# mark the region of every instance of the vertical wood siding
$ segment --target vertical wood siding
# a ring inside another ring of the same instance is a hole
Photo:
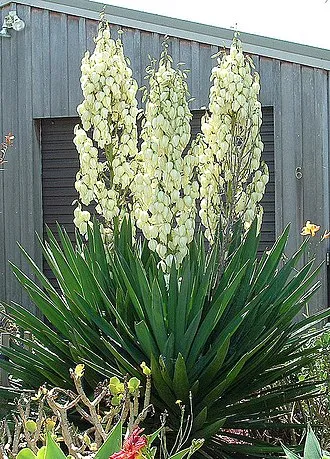
[[[8,153],[8,162],[0,175],[0,299],[19,301],[28,304],[11,272],[8,259],[24,267],[24,260],[17,247],[16,241],[20,242],[41,265],[41,256],[34,232],[42,233],[42,213],[40,139],[35,118],[76,117],[76,106],[81,102],[80,77],[80,61],[86,49],[93,49],[93,39],[97,30],[97,22],[90,20],[13,3],[0,12],[3,18],[9,9],[16,9],[26,24],[24,31],[12,34],[12,39],[0,39],[0,131],[2,136],[10,130],[16,134],[15,147]],[[273,107],[275,127],[275,157],[276,229],[278,234],[287,223],[291,222],[291,233],[288,251],[293,252],[301,242],[300,230],[304,221],[310,219],[325,228],[329,226],[329,179],[328,175],[329,111],[329,80],[327,71],[259,56],[252,56],[261,78],[261,101],[263,105]],[[172,37],[169,43],[174,62],[185,62],[190,71],[188,82],[193,101],[190,108],[197,110],[207,105],[211,70],[214,62],[210,57],[218,51],[217,47]],[[123,40],[126,54],[129,58],[136,78],[140,86],[144,85],[145,68],[148,63],[148,55],[157,57],[162,47],[163,36],[146,31],[124,28]],[[325,268],[322,273],[323,286],[314,300],[314,309],[320,309],[326,305]],[[315,244],[315,252],[319,261],[325,260],[326,244]],[[301,167],[303,175],[301,179],[296,178],[296,167]],[[118,29],[117,25],[113,28],[115,36]]]

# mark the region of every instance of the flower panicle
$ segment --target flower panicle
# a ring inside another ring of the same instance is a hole
[[[211,78],[210,101],[208,111],[202,119],[202,133],[199,143],[199,167],[201,187],[200,192],[201,203],[200,215],[202,223],[205,228],[205,235],[211,244],[214,242],[218,226],[229,227],[235,220],[242,219],[246,231],[255,218],[259,217],[261,224],[262,210],[261,203],[269,177],[268,167],[261,161],[263,146],[260,134],[260,129],[262,118],[261,105],[258,99],[260,90],[259,75],[253,71],[250,59],[243,54],[241,43],[236,34],[229,53],[218,57],[218,65],[213,68]]]
[[[109,25],[105,21],[101,21],[94,51],[91,55],[87,52],[82,60],[81,71],[81,83],[84,99],[77,109],[79,115],[81,119],[81,126],[76,126],[74,142],[79,153],[80,169],[76,177],[75,187],[79,195],[79,203],[75,213],[74,223],[78,228],[81,234],[86,234],[90,219],[89,213],[81,209],[81,204],[87,206],[94,202],[96,212],[100,215],[102,222],[102,234],[105,239],[110,241],[112,237],[113,223],[116,218],[120,223],[130,210],[130,184],[135,174],[135,157],[137,153],[137,127],[136,120],[138,113],[136,94],[139,86],[132,76],[132,71],[124,54],[121,39],[115,40],[111,38]]]
[[[142,128],[141,136],[142,140],[141,148],[137,156],[138,170],[133,182],[133,209],[136,225],[142,232],[148,243],[149,248],[157,253],[161,260],[160,265],[166,271],[174,261],[178,267],[188,252],[188,244],[192,241],[195,229],[196,201],[199,195],[199,188],[195,175],[198,160],[193,150],[185,152],[191,136],[190,120],[192,116],[188,104],[188,91],[185,72],[178,68],[174,68],[165,43],[158,66],[154,62],[148,70],[149,90],[145,92],[146,98],[145,118]]]

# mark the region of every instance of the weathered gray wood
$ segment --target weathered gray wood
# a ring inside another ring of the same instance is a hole
[[[42,253],[39,241],[38,236],[42,237],[44,228],[43,219],[42,194],[42,167],[40,141],[41,134],[40,131],[40,124],[38,120],[33,123],[31,142],[33,154],[33,186],[34,191],[33,200],[33,223],[30,223],[34,234],[30,233],[32,239],[26,247],[33,256],[35,263],[40,267],[42,267],[43,260],[42,259]],[[24,304],[39,317],[42,317],[41,312],[33,305],[31,301],[24,300]]]
[[[171,37],[169,40],[169,51],[173,59],[173,61],[174,65],[175,65],[180,62],[180,41],[179,39],[175,37]]]
[[[191,86],[191,77],[192,59],[192,55],[191,46],[190,42],[189,42],[185,40],[180,40],[179,55],[179,59],[178,63],[182,63],[185,65],[180,65],[180,69],[184,71],[187,70],[186,75],[187,73],[187,80],[188,88],[192,87]]]
[[[275,165],[275,193],[276,219],[276,234],[279,235],[283,230],[285,226],[288,222],[284,221],[283,216],[283,201],[282,178],[282,172],[284,165],[284,160],[282,150],[282,136],[281,121],[282,117],[281,92],[282,88],[281,83],[281,62],[277,60],[274,64],[274,79],[273,83],[274,87],[274,93],[273,91],[274,99],[273,103],[274,109],[274,125]],[[260,84],[262,89],[263,80]],[[262,65],[260,58],[260,69]]]
[[[317,150],[319,146],[318,137],[320,135],[319,128],[316,124],[319,120],[319,116],[316,105],[316,87],[315,69],[304,67],[302,69],[302,127],[303,137],[302,141],[303,149],[303,197],[304,221],[309,220],[314,223],[319,224],[323,224],[320,220],[320,205],[322,205],[322,195],[318,194],[319,186],[318,182],[322,180],[322,170],[317,170],[317,155],[323,155],[323,151]],[[322,250],[317,240],[312,238],[310,242],[310,249],[305,258],[305,262],[316,254],[318,261],[322,260]],[[320,292],[314,297],[313,308],[317,309],[321,309],[323,300],[320,301]],[[320,276],[324,279],[324,272]]]
[[[150,64],[150,59],[158,59],[159,56],[155,56],[153,53],[153,42],[154,36],[151,32],[141,31],[140,34],[140,55],[137,57],[141,60],[140,63],[140,69],[139,67],[140,73],[137,79],[139,86],[143,86],[147,85],[147,79],[145,79],[146,73],[146,69]],[[134,67],[133,69],[133,75],[134,73]]]
[[[272,59],[260,57],[259,62],[259,72],[261,84],[260,96],[260,100],[263,105],[274,105],[274,81],[275,83],[274,67],[275,61]]]
[[[51,74],[51,116],[57,116],[55,115],[62,112],[62,116],[67,116],[68,112],[68,46],[67,23],[67,15],[51,12],[50,29],[50,60],[51,66],[50,70]]]
[[[191,42],[186,40],[180,40],[179,45],[179,62],[185,64],[182,66],[180,66],[184,69],[188,69],[190,74],[191,73],[192,61],[191,63],[192,55],[191,46]]]
[[[86,40],[87,49],[89,50],[93,50],[95,46],[95,44],[94,40],[97,35],[98,25],[96,21],[86,20]]]
[[[315,178],[314,174],[315,166],[315,127],[313,122],[315,118],[314,91],[315,90],[314,71],[312,68],[302,67],[302,92],[303,96],[302,103],[302,112],[301,110],[303,133],[303,159],[304,207],[310,214],[304,216],[315,222],[315,211],[316,197],[314,191],[312,194],[311,192],[315,185]]]
[[[43,34],[42,39],[40,43],[40,48],[42,52],[43,71],[39,78],[36,82],[38,86],[37,86],[44,94],[43,99],[44,103],[43,112],[43,116],[47,117],[51,116],[51,86],[52,82],[51,67],[50,37],[50,28],[51,16],[49,11],[43,10]]]
[[[253,61],[255,67],[255,71],[259,73],[260,69],[260,57],[257,55],[251,55],[251,57]]]
[[[140,88],[144,85],[145,81],[142,76],[145,71],[145,69],[142,73],[142,64],[140,56],[141,56],[141,34],[139,30],[134,30],[132,34],[133,45],[131,58],[131,68],[135,70],[134,77],[137,81]],[[141,106],[142,96],[142,92],[138,90],[137,99],[138,97],[138,102]]]
[[[314,75],[315,89],[314,93],[315,107],[315,117],[314,121],[315,131],[315,163],[314,188],[313,192],[316,198],[316,221],[321,227],[319,238],[329,224],[329,157],[328,132],[327,81],[327,72],[320,69],[314,69]],[[312,304],[314,310],[319,310],[324,309],[327,305],[327,276],[326,267],[324,264],[320,275],[320,279],[322,283],[322,287],[317,293]],[[317,260],[322,261],[326,260],[327,245],[322,243],[315,243],[316,247],[315,253]]]
[[[293,234],[298,234],[302,226],[302,222],[304,221],[303,188],[303,181],[299,173],[303,165],[302,124],[301,119],[302,107],[301,66],[296,64],[292,64],[293,72],[292,76],[293,82],[293,120],[294,130],[292,139],[293,145],[292,154],[293,152],[296,161],[295,165],[296,169],[295,168],[296,200],[296,221],[292,223],[292,230]]]
[[[28,27],[25,34],[17,35],[15,54],[14,60],[17,62],[17,106],[15,116],[19,113],[22,118],[26,120],[30,120],[30,128],[33,129],[33,113],[32,108],[33,102],[31,81],[27,76],[32,76],[32,58],[26,59],[26,56],[31,56],[31,51],[32,29]],[[20,153],[15,160],[17,171],[16,175],[19,192],[19,196],[22,196],[30,190],[34,190],[35,181],[34,172],[34,158],[31,139],[31,132],[28,132],[25,125],[17,118],[18,124],[16,134],[17,148]],[[16,240],[24,247],[29,247],[34,238],[34,228],[36,216],[33,199],[27,199],[24,203],[19,201],[19,215],[20,223],[18,236]],[[24,6],[20,6],[17,13],[24,19],[27,24],[31,23],[31,8]],[[19,264],[28,275],[33,275],[30,267],[22,255]],[[35,257],[35,247],[31,247],[30,252],[31,256]],[[15,278],[14,285],[20,288]],[[18,247],[15,249],[21,254]]]
[[[192,41],[191,44],[192,53],[191,62],[191,85],[190,87],[191,95],[194,99],[191,104],[191,108],[196,110],[200,108],[199,97],[200,80],[199,75],[199,43]]]
[[[291,232],[288,247],[288,255],[296,250],[299,243],[299,237],[301,225],[297,220],[296,205],[298,200],[296,185],[297,180],[295,171],[297,166],[294,150],[295,127],[293,113],[295,106],[294,92],[293,67],[290,63],[281,63],[281,125],[282,143],[281,147],[282,161],[281,180],[281,193],[283,198],[282,212],[284,224],[291,223]]]
[[[204,84],[200,83],[199,93],[194,97],[198,97],[199,101],[199,108],[204,106],[208,106],[210,82],[211,70],[214,65],[214,63],[211,58],[212,54],[211,50],[209,45],[199,44],[199,76],[200,82],[205,82]]]
[[[67,20],[68,46],[68,112],[69,116],[76,116],[77,113],[76,108],[82,99],[82,93],[80,87],[80,82],[81,70],[80,72],[81,60],[85,51],[82,47],[79,41],[81,37],[80,27],[81,19],[74,16],[68,16]],[[81,42],[84,47],[86,42]]]
[[[9,386],[9,380],[8,373],[2,369],[0,369],[0,386],[7,387]],[[2,346],[8,348],[10,345],[10,334],[8,333],[0,333],[0,346]]]
[[[49,72],[45,72],[44,65],[44,46],[43,42],[44,38],[44,33],[45,14],[44,10],[33,8],[31,16],[31,50],[32,72],[31,84],[32,88],[33,106],[33,115],[39,117],[44,116],[45,106],[45,98],[44,98],[46,91],[44,91],[45,83],[49,78]],[[48,77],[46,77],[47,73]]]
[[[21,300],[21,292],[15,281],[8,264],[8,258],[20,265],[21,257],[16,244],[20,237],[20,210],[22,203],[20,199],[19,174],[19,144],[16,136],[15,142],[15,146],[8,151],[7,157],[8,161],[5,165],[4,184],[4,193],[3,191],[4,204],[5,257],[4,262],[6,273],[6,292],[10,297],[19,301]],[[1,101],[3,121],[3,136],[10,131],[17,135],[18,127],[18,121],[17,117],[18,109],[18,62],[17,58],[18,42],[14,39],[2,40],[2,49],[1,64],[3,69],[2,78],[2,88]]]
[[[6,277],[5,254],[5,229],[4,206],[5,203],[4,198],[5,169],[2,165],[0,172],[0,298],[4,298],[6,293]],[[2,101],[4,96],[2,91],[3,83],[2,84],[3,76],[3,67],[1,63],[4,50],[4,39],[0,43],[0,96]],[[0,122],[1,142],[5,131],[3,111],[2,102],[1,105],[0,118]],[[3,9],[0,13],[1,25],[7,10]]]
[[[152,39],[151,43],[152,43],[151,51],[150,55],[158,60],[161,53],[163,49],[164,39],[165,41],[165,36],[161,35],[157,33],[153,33],[152,35]]]

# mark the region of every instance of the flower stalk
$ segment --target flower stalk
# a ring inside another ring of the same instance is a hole
[[[226,259],[226,251],[230,242],[235,222],[242,221],[245,230],[249,229],[254,219],[258,218],[260,229],[262,217],[262,206],[260,205],[269,177],[267,165],[260,160],[263,147],[260,135],[260,129],[262,120],[261,105],[258,99],[260,89],[259,77],[256,72],[252,73],[253,67],[252,61],[243,54],[241,43],[236,33],[229,54],[225,54],[218,58],[218,65],[213,68],[211,78],[213,84],[210,90],[210,102],[208,111],[202,120],[202,133],[195,145],[199,156],[200,192],[201,204],[200,215],[202,223],[205,228],[205,236],[212,245],[221,232],[222,257]]]
[[[173,68],[172,59],[168,52],[168,44],[166,40],[157,69],[153,61],[147,69],[150,89],[144,93],[147,99],[144,120],[141,134],[142,142],[141,149],[137,156],[138,172],[133,183],[134,217],[138,228],[142,230],[144,236],[148,241],[149,248],[159,255],[163,270],[168,269],[174,260],[178,267],[188,252],[188,245],[192,241],[195,229],[196,201],[199,195],[198,191],[199,187],[196,177],[197,158],[191,150],[185,152],[190,138],[190,122],[192,115],[188,106],[188,91],[185,72],[179,68]]]
[[[137,130],[136,119],[138,112],[136,94],[138,87],[123,51],[123,47],[120,38],[115,41],[110,36],[110,29],[106,21],[101,21],[99,29],[95,49],[92,55],[87,52],[82,61],[81,69],[82,73],[81,82],[84,100],[77,108],[83,126],[76,126],[74,142],[78,150],[80,162],[80,169],[77,174],[75,186],[79,194],[79,202],[75,212],[74,222],[81,234],[86,234],[87,227],[90,223],[90,212],[82,209],[82,205],[88,206],[92,201],[96,203],[95,210],[100,215],[103,225],[103,234],[106,240],[111,240],[114,227],[114,220],[121,222],[131,209],[130,198],[130,185],[135,174],[135,163],[134,159],[137,153]],[[89,131],[92,131],[92,138],[89,137]]]

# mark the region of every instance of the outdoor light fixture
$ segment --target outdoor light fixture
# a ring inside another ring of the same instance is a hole
[[[9,38],[12,36],[8,33],[8,29],[13,29],[16,31],[20,31],[24,29],[25,25],[24,21],[18,17],[17,12],[15,11],[10,11],[8,15],[6,16],[5,16],[1,31],[0,32],[0,37],[4,37]]]

